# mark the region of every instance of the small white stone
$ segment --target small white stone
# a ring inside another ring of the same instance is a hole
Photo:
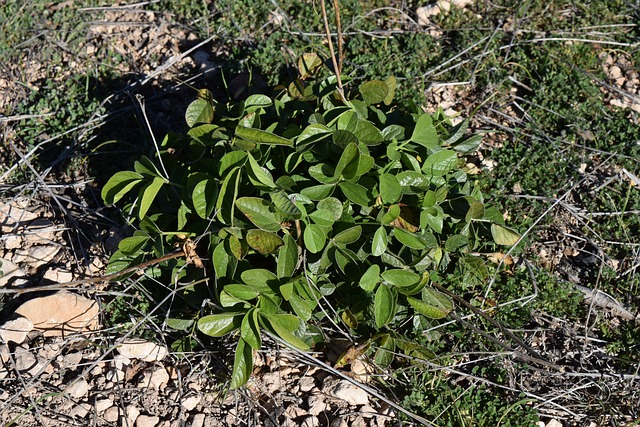
[[[131,359],[138,359],[147,362],[151,362],[160,361],[164,359],[168,353],[168,351],[166,347],[141,339],[126,339],[119,342],[118,353]]]
[[[328,394],[339,399],[343,400],[352,405],[367,405],[369,401],[367,393],[362,389],[352,384],[346,380],[341,380],[337,382],[330,381],[323,384],[323,391]]]
[[[10,261],[4,258],[0,258],[0,279],[0,287],[3,287],[10,283],[12,287],[22,287],[29,283],[26,278],[26,274],[17,265]]]
[[[97,413],[101,413],[113,406],[113,402],[111,399],[107,398],[102,398],[104,399],[96,399],[95,404],[95,406]]]
[[[34,326],[30,320],[24,317],[18,317],[18,318],[5,322],[0,328],[0,338],[5,343],[13,342],[14,343],[19,344],[23,343],[27,336]]]
[[[313,377],[307,376],[300,379],[298,384],[301,392],[308,392],[312,390],[315,386],[315,382]]]
[[[75,406],[71,409],[70,414],[73,417],[77,417],[84,418],[90,411],[92,409],[91,406],[86,403],[82,403]]]
[[[140,413],[141,411],[135,406],[128,406],[125,411],[125,415],[127,419],[129,425],[132,425],[137,422],[138,417],[139,419]]]
[[[119,408],[115,406],[113,406],[107,409],[106,409],[103,416],[104,420],[110,423],[114,423],[118,421],[119,417]]]
[[[316,394],[312,394],[308,399],[308,406],[309,408],[308,413],[312,415],[318,415],[327,409],[327,405],[322,395]]]
[[[300,425],[303,427],[315,427],[319,426],[319,421],[317,417],[312,415],[305,417]]]
[[[551,419],[546,425],[546,427],[562,427],[562,423],[554,419]]]
[[[154,427],[158,424],[159,420],[159,417],[155,416],[140,415],[137,419],[135,423],[136,427]]]
[[[162,367],[158,367],[153,370],[149,370],[145,371],[141,380],[140,381],[139,386],[144,388],[146,387],[158,390],[163,386],[167,384],[169,380],[169,375],[166,370]]]
[[[68,394],[76,398],[81,398],[87,394],[91,387],[86,380],[81,378],[81,379],[73,383],[66,387],[64,391]]]
[[[193,420],[191,424],[191,427],[202,427],[204,426],[205,418],[206,418],[205,414],[199,413],[193,417]]]
[[[37,357],[28,350],[22,347],[16,347],[14,355],[16,367],[17,370],[21,372],[28,371],[36,366],[37,362]]]
[[[127,357],[120,354],[114,356],[113,362],[116,369],[121,370],[122,370],[131,363],[131,359]]]
[[[106,380],[110,382],[117,383],[123,380],[124,380],[125,376],[124,372],[121,370],[116,369],[112,369],[107,372],[105,376]]]
[[[202,397],[198,396],[192,396],[185,399],[181,402],[181,405],[185,410],[190,411],[194,409],[200,402]]]
[[[427,26],[431,24],[429,18],[432,16],[438,15],[441,11],[439,6],[435,4],[427,6],[416,8],[416,13],[418,20],[418,24],[422,26]]]

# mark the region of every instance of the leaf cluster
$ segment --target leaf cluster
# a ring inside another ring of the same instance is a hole
[[[403,329],[446,316],[454,308],[450,299],[429,284],[442,281],[441,273],[459,267],[471,278],[483,280],[487,275],[483,260],[474,254],[492,244],[513,245],[519,238],[518,234],[506,227],[499,211],[486,204],[477,185],[465,174],[463,156],[479,147],[481,136],[466,136],[466,120],[454,126],[440,110],[432,116],[415,108],[405,115],[394,110],[395,78],[362,83],[345,104],[337,94],[335,77],[315,78],[324,62],[315,54],[304,54],[298,62],[300,77],[274,96],[252,95],[243,101],[224,105],[216,102],[207,90],[202,90],[186,111],[187,134],[167,134],[154,157],[141,157],[132,170],[115,173],[101,192],[106,204],[120,203],[140,226],[133,236],[122,241],[108,268],[114,273],[151,255],[162,256],[180,239],[199,239],[199,253],[212,262],[205,267],[214,301],[212,312],[196,320],[198,330],[215,338],[237,331],[238,340],[231,383],[232,389],[244,385],[252,372],[254,350],[260,349],[264,330],[303,350],[325,339],[321,325],[327,316],[377,344],[376,362],[389,365],[396,350],[419,354],[420,349],[403,338]],[[179,264],[173,267],[178,280],[190,280],[189,269]]]

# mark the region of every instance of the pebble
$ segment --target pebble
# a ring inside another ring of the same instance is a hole
[[[300,425],[303,427],[318,427],[319,425],[319,421],[317,417],[312,415],[305,417]]]
[[[136,423],[135,422],[136,427],[155,427],[158,423],[160,419],[156,416],[153,416],[141,415],[137,418]]]
[[[185,399],[181,402],[181,406],[187,411],[191,411],[192,410],[199,404],[201,400],[201,396],[192,396]]]
[[[64,391],[68,394],[76,398],[81,398],[87,394],[91,387],[89,383],[85,379],[81,379],[73,383],[66,387]]]
[[[336,398],[343,400],[352,405],[366,405],[369,403],[368,394],[362,389],[352,384],[348,380],[330,381],[325,381],[323,388],[324,392]]]
[[[128,425],[132,425],[137,422],[137,421],[140,417],[140,409],[139,409],[135,406],[128,406],[125,411],[125,413],[128,423]]]
[[[96,399],[95,404],[96,411],[97,413],[101,413],[105,411],[109,408],[113,406],[113,402],[111,399],[107,398],[102,398],[104,399]]]
[[[37,362],[37,357],[28,350],[22,347],[16,347],[14,355],[16,367],[17,371],[23,372],[28,371],[36,366]]]
[[[313,377],[307,376],[300,379],[298,384],[301,392],[308,392],[312,390],[315,386],[315,381]]]
[[[139,383],[139,387],[148,388],[146,387],[158,390],[169,382],[169,375],[166,370],[162,367],[158,367],[152,370],[146,370],[144,373],[142,378]]]
[[[115,406],[106,409],[103,416],[104,420],[110,423],[114,423],[118,421],[119,415],[119,408]]]
[[[0,328],[0,339],[5,343],[14,342],[12,343],[20,344],[24,342],[28,334],[34,327],[33,323],[28,319],[24,317],[18,317],[18,318],[5,322]]]
[[[203,427],[206,418],[205,414],[199,413],[193,417],[193,420],[191,424],[191,427]]]
[[[42,330],[44,336],[57,336],[66,335],[73,332],[81,332],[89,330],[97,330],[99,326],[98,318],[99,308],[96,302],[81,296],[66,292],[59,292],[48,296],[36,298],[25,302],[17,309],[16,313],[30,319],[36,329]]]
[[[92,409],[90,405],[86,403],[82,403],[77,405],[76,405],[71,409],[70,414],[73,418],[74,417],[84,418],[90,411]]]
[[[147,362],[161,361],[167,356],[168,352],[167,348],[146,340],[138,339],[132,339],[128,338],[120,341],[119,343],[118,352],[122,355],[131,359],[138,359]]]

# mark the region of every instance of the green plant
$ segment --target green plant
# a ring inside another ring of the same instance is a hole
[[[231,387],[243,386],[252,371],[253,351],[261,347],[261,329],[276,335],[302,350],[325,338],[318,327],[327,316],[380,345],[375,357],[378,363],[389,364],[396,347],[411,352],[417,350],[400,339],[408,319],[421,317],[442,318],[452,309],[452,301],[429,285],[430,280],[440,281],[439,275],[456,267],[482,271],[483,261],[469,252],[482,250],[490,241],[511,246],[519,235],[505,226],[500,212],[485,204],[477,185],[466,177],[460,157],[478,147],[480,136],[465,137],[467,121],[453,126],[440,111],[432,117],[415,108],[412,114],[400,114],[391,106],[396,79],[376,80],[362,84],[345,105],[338,96],[335,76],[315,79],[324,62],[315,54],[304,54],[298,62],[300,78],[272,98],[265,95],[252,95],[240,103],[221,105],[204,89],[186,111],[186,120],[191,129],[184,135],[168,134],[152,157],[141,157],[132,170],[117,173],[106,183],[101,194],[107,204],[126,202],[124,212],[131,212],[141,228],[120,244],[108,267],[110,273],[139,262],[147,255],[163,256],[179,239],[198,239],[200,252],[212,260],[203,275],[210,277],[215,311],[197,320],[200,332],[217,337],[239,330]],[[181,281],[196,279],[203,271],[182,262],[170,266]],[[320,306],[327,301],[333,313]]]

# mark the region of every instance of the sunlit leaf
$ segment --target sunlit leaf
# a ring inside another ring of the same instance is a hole
[[[521,236],[514,230],[510,228],[501,225],[495,224],[491,224],[491,233],[494,240],[497,244],[509,246],[516,244],[519,240]]]
[[[240,337],[236,348],[230,386],[230,389],[233,390],[243,386],[249,379],[253,370],[253,348]]]
[[[283,240],[275,233],[257,229],[252,229],[247,232],[246,239],[247,244],[253,249],[264,255],[272,253],[284,244]]]
[[[377,328],[381,328],[387,324],[393,317],[395,313],[395,308],[396,304],[395,300],[396,298],[390,288],[386,285],[382,285],[377,288],[374,300],[374,316]]]

